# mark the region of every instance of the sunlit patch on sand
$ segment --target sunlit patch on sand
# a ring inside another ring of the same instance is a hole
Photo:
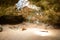
[[[35,28],[27,28],[27,31],[32,31],[32,33],[35,33],[33,34],[43,36],[47,36],[51,35],[51,32],[48,31],[43,29]]]

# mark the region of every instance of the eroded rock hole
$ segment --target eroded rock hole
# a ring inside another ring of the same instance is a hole
[[[0,24],[15,24],[22,23],[26,20],[22,15],[16,16],[6,15],[4,15],[0,17]]]

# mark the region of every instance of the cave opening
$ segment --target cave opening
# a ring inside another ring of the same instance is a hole
[[[17,16],[8,15],[4,15],[0,17],[0,24],[17,24],[22,23],[27,20],[21,15]]]

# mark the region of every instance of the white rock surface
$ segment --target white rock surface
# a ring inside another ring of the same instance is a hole
[[[19,0],[16,4],[16,6],[18,10],[23,8],[27,6],[27,7],[38,11],[39,10],[42,8],[35,6],[37,5],[29,4],[31,3],[27,0]]]

